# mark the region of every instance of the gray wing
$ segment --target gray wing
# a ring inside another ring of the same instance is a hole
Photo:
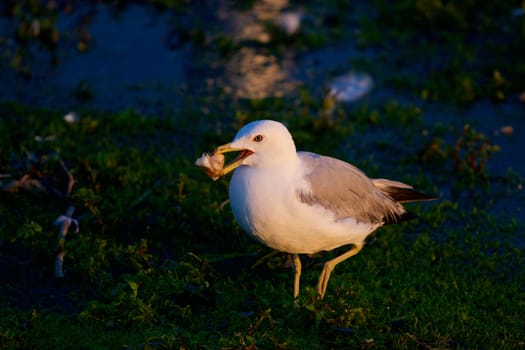
[[[307,170],[304,180],[310,185],[310,190],[302,189],[298,190],[299,199],[304,203],[311,205],[320,205],[333,212],[336,220],[352,217],[360,221],[374,223],[382,223],[386,221],[396,221],[395,219],[405,214],[405,210],[402,206],[376,187],[373,181],[366,176],[361,170],[345,162],[329,157],[307,152],[298,152],[298,156]]]

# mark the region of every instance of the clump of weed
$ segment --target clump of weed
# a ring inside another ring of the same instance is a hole
[[[453,150],[453,156],[456,170],[468,174],[472,174],[483,175],[487,161],[492,154],[500,150],[499,146],[490,144],[486,136],[472,128],[470,125],[466,124],[460,136],[455,143]]]
[[[499,146],[491,143],[488,137],[484,134],[476,130],[468,124],[465,124],[457,138],[449,142],[442,138],[436,137],[425,143],[419,153],[417,158],[425,164],[443,166],[448,167],[452,170],[459,180],[468,184],[474,184],[479,182],[478,180],[486,181],[489,177],[486,171],[486,165],[492,155],[500,150]]]

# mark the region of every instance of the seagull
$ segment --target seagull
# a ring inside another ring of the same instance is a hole
[[[386,179],[371,179],[356,167],[344,161],[310,152],[297,152],[292,136],[282,123],[271,120],[259,120],[250,123],[241,128],[231,142],[215,148],[214,155],[221,155],[228,152],[238,152],[237,156],[222,169],[222,176],[233,171],[229,188],[230,204],[234,218],[243,230],[258,241],[278,251],[292,254],[294,271],[294,300],[299,296],[301,269],[300,254],[312,254],[323,251],[330,251],[343,246],[352,246],[349,250],[325,263],[318,280],[317,289],[320,299],[324,298],[330,276],[336,265],[357,254],[363,247],[367,236],[383,225],[413,218],[400,203],[431,200],[437,197],[415,192],[411,186],[400,182]]]

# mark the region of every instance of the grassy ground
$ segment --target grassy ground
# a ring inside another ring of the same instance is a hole
[[[391,103],[363,108],[337,108],[327,118],[326,103],[304,91],[296,97],[227,103],[227,116],[218,108],[205,115],[189,106],[170,119],[141,116],[126,110],[112,115],[84,110],[76,123],[64,122],[63,111],[36,109],[14,103],[0,103],[0,180],[4,191],[0,197],[0,347],[7,349],[115,349],[214,348],[235,349],[348,349],[391,348],[406,349],[512,349],[525,347],[523,222],[499,203],[523,198],[515,194],[523,183],[523,176],[509,171],[507,176],[495,178],[483,168],[497,149],[492,137],[474,129],[427,120],[424,109],[408,104]],[[331,278],[325,300],[316,300],[314,285],[323,262],[336,252],[304,258],[300,309],[292,301],[292,275],[288,258],[249,240],[234,222],[226,201],[228,179],[211,182],[192,163],[199,154],[231,139],[237,129],[248,120],[272,117],[288,123],[300,148],[349,160],[373,176],[384,176],[407,182],[426,192],[440,195],[440,201],[410,206],[420,219],[399,225],[382,228],[360,254],[338,266]],[[386,22],[401,43],[429,25],[448,27],[434,42],[459,48],[444,69],[452,74],[454,85],[437,72],[422,80],[387,77],[388,81],[423,98],[468,103],[483,97],[503,101],[523,90],[524,64],[510,58],[504,66],[500,56],[463,67],[460,54],[481,49],[469,40],[472,28],[463,26],[475,4],[459,9],[451,5],[429,10],[419,2],[405,2],[396,9],[378,5],[377,16],[384,19],[387,14],[418,14],[422,22]],[[57,281],[52,276],[58,229],[51,224],[72,205],[81,230],[66,237],[65,278]],[[519,22],[508,47],[498,46],[500,51],[524,41],[524,29]],[[486,18],[476,31],[498,35],[497,24]],[[378,31],[362,30],[363,45],[377,45]],[[62,162],[76,181],[71,194],[64,197],[53,192],[66,193],[67,179]],[[29,190],[11,185],[27,174],[35,181]],[[496,5],[479,10],[481,14],[505,12]],[[494,73],[497,68],[506,83],[498,86]],[[424,53],[414,48],[408,58]]]

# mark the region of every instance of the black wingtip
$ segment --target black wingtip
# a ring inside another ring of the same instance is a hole
[[[423,193],[417,192],[410,188],[389,187],[382,190],[389,196],[396,201],[401,203],[412,202],[429,201],[438,199],[438,197],[433,195],[428,195]]]

